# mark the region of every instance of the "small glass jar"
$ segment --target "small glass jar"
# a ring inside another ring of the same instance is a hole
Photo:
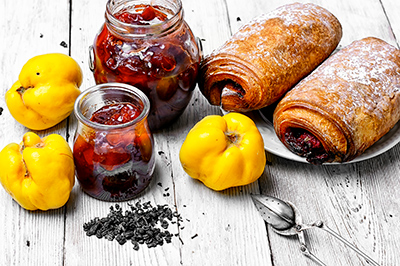
[[[105,22],[100,31],[96,36],[91,51],[91,66],[96,83],[118,82],[132,85],[143,91],[150,100],[151,108],[148,119],[151,130],[156,130],[168,125],[182,114],[191,99],[195,86],[201,58],[199,47],[191,30],[183,18],[182,4],[180,0],[109,0],[106,5]]]
[[[149,99],[138,89],[126,84],[114,83],[107,83],[92,87],[82,93],[75,102],[74,111],[78,123],[74,138],[73,153],[76,171],[76,176],[83,191],[95,198],[107,201],[121,201],[133,198],[145,189],[150,183],[155,166],[154,143],[153,136],[148,126],[147,118],[150,108]],[[121,105],[136,109],[135,116],[129,117],[128,112],[122,111]],[[107,124],[103,122],[99,123],[100,120],[109,121],[113,119],[119,120],[127,118],[118,124]],[[111,113],[112,107],[116,107],[117,113]]]

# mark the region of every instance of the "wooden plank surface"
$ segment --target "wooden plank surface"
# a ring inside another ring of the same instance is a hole
[[[8,143],[22,141],[22,135],[28,130],[13,119],[9,113],[5,103],[4,94],[18,78],[20,70],[27,60],[35,55],[52,52],[59,52],[68,54],[68,49],[60,44],[64,41],[67,45],[69,41],[69,10],[68,1],[62,0],[55,2],[50,0],[30,1],[17,1],[4,1],[0,4],[1,16],[0,29],[2,33],[0,61],[1,75],[1,90],[0,105],[3,109],[0,119],[0,142],[1,149]],[[11,199],[9,195],[3,189],[0,193],[0,240],[0,265],[62,265],[63,257],[65,226],[65,214],[66,208],[45,212],[30,212],[23,209]],[[37,132],[41,137],[53,132],[66,136],[65,121],[48,131]]]
[[[247,186],[229,189],[222,192],[214,192],[185,174],[178,160],[179,150],[187,133],[194,124],[205,116],[211,114],[220,114],[218,107],[210,106],[197,88],[192,100],[184,114],[170,127],[155,133],[156,149],[156,170],[150,187],[137,199],[120,204],[125,210],[130,202],[150,201],[154,204],[167,204],[181,215],[183,221],[180,226],[170,225],[170,231],[180,236],[173,238],[172,243],[151,249],[141,246],[136,252],[130,243],[120,246],[118,242],[86,237],[81,225],[93,218],[106,216],[111,203],[96,200],[84,194],[77,183],[66,206],[57,210],[45,212],[28,212],[18,206],[4,190],[0,189],[0,265],[225,265],[316,265],[302,255],[297,238],[280,236],[267,227],[255,209],[250,198],[250,193],[262,193],[291,201],[297,206],[307,223],[320,219],[383,265],[400,265],[400,230],[399,217],[400,149],[398,145],[382,155],[367,161],[342,165],[316,166],[290,161],[268,153],[268,163],[264,173],[258,181]],[[84,73],[82,91],[94,85],[94,79],[88,67],[88,48],[104,21],[105,1],[78,0],[74,1],[42,1],[15,0],[0,3],[0,28],[6,38],[0,40],[1,86],[0,106],[4,109],[0,117],[0,148],[11,142],[20,142],[27,129],[17,123],[10,115],[4,101],[4,94],[17,79],[21,67],[29,58],[42,53],[59,52],[71,55],[80,65]],[[223,43],[242,25],[257,15],[268,12],[290,1],[241,0],[183,0],[186,20],[195,34],[203,40],[205,55]],[[397,0],[311,1],[326,8],[338,17],[343,27],[342,47],[357,39],[369,36],[379,37],[398,47],[400,32],[398,12],[400,4]],[[311,250],[329,265],[367,265],[364,260],[326,233],[315,229],[307,232],[307,240]],[[59,133],[71,142],[77,120],[73,116],[50,130],[36,132],[43,136],[52,133]]]

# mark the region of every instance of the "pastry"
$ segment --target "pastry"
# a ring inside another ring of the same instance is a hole
[[[199,88],[211,104],[220,106],[227,111],[234,111],[245,112],[262,108],[278,100],[282,95],[313,70],[332,53],[337,46],[342,36],[342,30],[341,25],[335,16],[325,9],[314,4],[307,4],[296,3],[283,6],[270,13],[259,16],[240,28],[236,34],[218,49],[214,51],[203,60],[199,80]]]
[[[357,157],[389,131],[400,120],[400,50],[377,38],[369,37],[354,42],[333,55],[283,97],[277,106],[273,114],[274,129],[278,137],[287,148],[298,155],[306,157],[310,163],[319,164],[326,162],[347,162]]]

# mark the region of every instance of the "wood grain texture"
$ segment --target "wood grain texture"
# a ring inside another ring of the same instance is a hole
[[[111,203],[96,200],[83,193],[77,183],[66,206],[57,210],[45,212],[28,212],[19,207],[4,190],[0,188],[0,265],[186,265],[190,266],[217,265],[275,265],[316,265],[300,253],[298,238],[278,236],[261,218],[254,207],[250,197],[250,193],[261,193],[291,201],[299,208],[305,222],[323,221],[383,265],[400,265],[400,223],[400,191],[400,149],[398,145],[384,154],[370,160],[352,164],[317,166],[294,162],[267,153],[268,162],[264,173],[258,181],[247,186],[215,192],[187,176],[179,162],[179,149],[191,127],[206,115],[221,113],[218,107],[210,106],[197,88],[191,102],[181,117],[170,127],[154,133],[156,145],[156,170],[150,187],[136,199],[120,204],[125,210],[129,203],[150,201],[154,204],[167,204],[181,215],[183,221],[180,226],[171,224],[169,230],[177,235],[170,244],[151,249],[143,246],[136,252],[130,243],[120,246],[117,242],[85,236],[81,225],[93,218],[107,215]],[[56,52],[70,54],[82,67],[84,78],[81,91],[94,85],[94,80],[88,66],[88,48],[104,20],[105,0],[41,1],[16,0],[1,2],[0,30],[6,38],[0,39],[1,85],[0,105],[4,110],[0,116],[0,149],[10,142],[20,142],[27,129],[17,123],[8,112],[3,96],[17,78],[22,65],[30,58],[38,54]],[[186,20],[195,34],[203,40],[205,55],[220,46],[244,23],[256,16],[295,1],[261,0],[183,0]],[[397,46],[400,33],[398,13],[400,6],[397,0],[333,1],[312,0],[337,16],[343,27],[342,47],[354,40],[373,35]],[[364,260],[335,239],[318,229],[306,232],[308,244],[312,252],[329,265],[367,265]],[[71,144],[77,120],[71,115],[68,123],[64,121],[55,127],[38,133],[42,136],[55,132],[65,136]],[[67,49],[60,45],[63,40],[68,44]]]
[[[6,92],[18,78],[19,72],[28,59],[36,55],[52,52],[57,52],[68,54],[68,49],[60,45],[64,41],[69,47],[69,12],[68,1],[57,1],[56,5],[54,1],[16,1],[11,2],[5,0],[1,4],[1,18],[0,29],[2,33],[0,60],[1,75],[0,84],[0,105],[3,109],[0,119],[0,148],[11,142],[21,143],[23,134],[29,130],[17,123],[10,114],[6,106],[4,96]],[[3,189],[0,193],[0,211],[1,215],[0,222],[0,247],[1,251],[0,260],[0,265],[61,265],[63,261],[65,215],[65,208],[47,212],[32,212],[22,209]],[[66,132],[65,127],[65,121],[51,129],[37,133],[42,136],[52,133],[58,133],[64,136]]]

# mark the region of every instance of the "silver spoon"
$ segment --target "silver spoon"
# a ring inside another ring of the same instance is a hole
[[[283,235],[298,235],[300,243],[300,249],[303,254],[311,259],[319,265],[326,265],[318,258],[310,252],[305,243],[304,230],[314,228],[319,228],[327,232],[339,240],[347,246],[356,252],[373,265],[378,266],[380,265],[367,255],[337,233],[329,228],[321,220],[310,224],[303,224],[301,215],[296,207],[292,203],[283,201],[273,197],[262,195],[251,195],[255,205],[262,217],[273,229],[277,233]]]

